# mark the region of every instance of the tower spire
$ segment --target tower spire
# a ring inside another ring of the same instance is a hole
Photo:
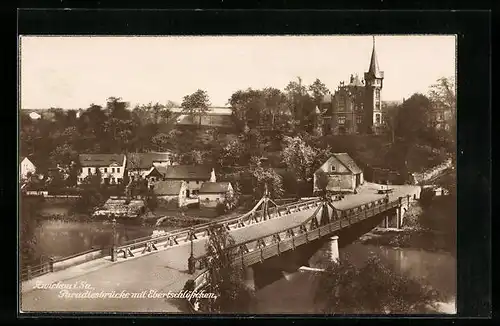
[[[372,36],[373,40],[373,48],[368,73],[371,74],[377,78],[380,78],[380,72],[378,64],[377,56],[376,55],[375,40],[375,36]]]

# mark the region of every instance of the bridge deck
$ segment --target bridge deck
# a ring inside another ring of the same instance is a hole
[[[95,288],[92,292],[119,292],[123,291],[131,293],[154,290],[160,292],[181,291],[186,281],[196,276],[187,273],[187,258],[190,253],[190,243],[182,241],[178,246],[167,248],[158,252],[143,255],[113,263],[108,256],[103,258],[66,269],[55,273],[47,274],[23,283],[21,299],[21,310],[26,312],[33,311],[71,311],[88,312],[92,311],[141,312],[181,312],[180,307],[181,300],[177,299],[145,298],[101,299],[71,299],[59,297],[60,289],[33,289],[36,283],[49,284],[60,281],[65,284],[76,284],[80,282],[86,282]],[[237,243],[261,237],[273,232],[277,232],[293,226],[297,226],[311,216],[315,208],[298,212],[279,218],[269,220],[230,231]],[[365,184],[356,195],[346,196],[343,200],[333,203],[338,209],[346,209],[381,198],[376,192],[379,186],[374,184]],[[417,187],[411,186],[391,186],[396,189],[389,195],[391,199],[414,192]],[[194,256],[204,255],[207,238],[203,238],[193,241]],[[70,290],[70,292],[85,292],[85,290]]]

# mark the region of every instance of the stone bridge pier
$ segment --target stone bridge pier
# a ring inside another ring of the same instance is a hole
[[[410,208],[412,204],[419,198],[420,192],[410,195],[405,196],[407,197],[398,197],[399,205],[395,208],[387,211],[383,213],[385,216],[379,226],[383,228],[395,228],[400,229],[404,225],[404,221],[406,214]]]
[[[298,247],[294,250],[290,250],[250,266],[246,266],[243,271],[246,286],[254,290],[258,290],[283,278],[284,274],[289,274],[297,272],[300,267],[303,266],[309,267],[310,265],[309,260],[326,242],[331,240],[331,237],[326,237],[322,239],[313,241],[305,245]],[[338,247],[337,249],[337,256],[338,254]]]

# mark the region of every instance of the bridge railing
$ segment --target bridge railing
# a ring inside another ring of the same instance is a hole
[[[245,264],[245,257],[253,255],[253,260],[252,264],[266,258],[269,252],[281,252],[292,249],[305,243],[327,235],[365,219],[399,206],[403,203],[405,198],[402,197],[392,201],[383,198],[366,204],[359,205],[355,207],[343,210],[337,210],[336,215],[331,214],[337,218],[330,220],[328,224],[324,225],[317,223],[311,223],[313,218],[317,218],[315,214],[302,223],[283,230],[279,232],[273,232],[261,237],[240,243],[228,249],[233,251],[238,257],[234,263],[238,265]],[[196,268],[202,270],[207,267],[207,256],[200,256],[196,258]],[[255,255],[256,252],[260,253],[260,257]],[[407,201],[410,202],[411,198],[407,197]]]
[[[254,264],[302,245],[314,240],[331,235],[332,233],[385,211],[411,202],[412,198],[409,195],[392,201],[387,198],[382,198],[369,203],[359,205],[355,207],[343,210],[337,210],[336,214],[332,213],[331,217],[336,217],[326,224],[322,225],[311,223],[311,219],[316,217],[317,211],[308,219],[300,224],[278,232],[270,233],[262,237],[237,244],[227,249],[233,251],[235,259],[232,264],[236,267],[243,268]],[[206,270],[209,257],[205,256],[196,257],[195,268],[204,271],[195,278],[195,290],[198,291],[209,285],[209,272]],[[189,302],[192,311],[196,313],[195,302]]]
[[[253,223],[258,223],[264,221],[262,213],[253,210],[238,217],[232,217],[205,223],[173,232],[167,233],[164,235],[153,237],[147,237],[128,242],[122,245],[115,247],[112,253],[112,259],[115,260],[119,255],[123,255],[123,258],[134,257],[138,252],[142,253],[156,251],[161,246],[168,247],[178,245],[178,244],[203,237],[208,237],[212,227],[216,225],[222,226],[228,230],[244,227]],[[269,208],[270,218],[282,217],[304,209],[306,209],[320,205],[319,199],[311,199],[305,201],[278,207]]]

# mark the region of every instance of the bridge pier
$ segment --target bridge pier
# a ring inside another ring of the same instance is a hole
[[[254,269],[250,266],[245,266],[244,269],[243,274],[244,272],[244,280],[245,286],[253,291],[255,291],[256,286],[255,285],[255,273]]]
[[[331,237],[330,238],[330,249],[331,261],[333,261],[338,262],[340,258],[339,256],[338,241],[339,237],[337,236],[333,236]]]

